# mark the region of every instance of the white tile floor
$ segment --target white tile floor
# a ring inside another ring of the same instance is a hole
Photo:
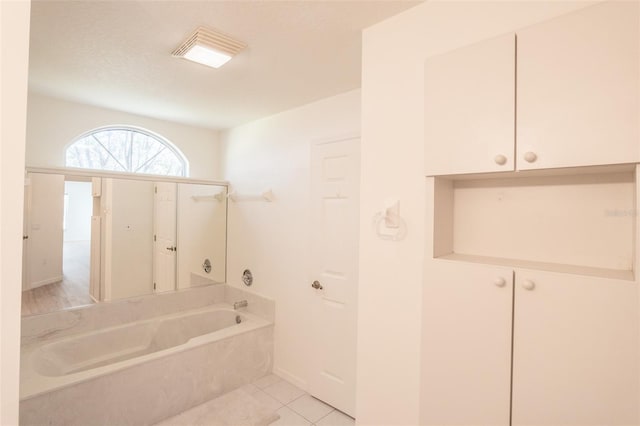
[[[321,401],[316,399],[287,381],[275,375],[271,374],[241,388],[249,393],[259,401],[271,408],[280,415],[280,419],[270,425],[282,426],[355,426],[355,420]]]

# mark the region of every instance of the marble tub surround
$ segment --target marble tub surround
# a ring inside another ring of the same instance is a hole
[[[235,287],[229,285],[225,285],[224,301],[232,305],[236,302],[243,300],[247,300],[248,304],[247,308],[240,308],[240,311],[245,311],[261,317],[270,322],[275,322],[275,300]]]
[[[218,284],[163,293],[110,302],[106,302],[44,314],[22,317],[21,324],[21,341],[22,345],[118,325],[147,319],[172,313],[205,307],[214,304],[224,302],[226,284]]]
[[[273,301],[251,293],[220,284],[118,301],[23,318],[22,327],[20,416],[22,425],[144,425],[156,423],[253,381],[272,371],[273,361],[273,320],[275,316],[275,305]],[[195,312],[218,308],[226,309],[247,319],[233,327],[190,339],[187,343],[149,353],[143,348],[137,357],[126,359],[114,357],[106,350],[105,357],[118,361],[108,366],[91,360],[93,368],[64,368],[64,362],[53,369],[36,369],[34,365],[34,353],[43,347],[97,333],[108,333],[112,329],[142,322],[186,315]],[[239,300],[248,300],[248,307],[232,311],[232,304]]]
[[[227,304],[221,303],[195,310],[185,311],[135,322],[43,341],[23,346],[21,353],[20,392],[21,398],[27,398],[64,387],[105,375],[165,356],[189,350],[200,346],[235,337],[256,329],[272,327],[272,323],[247,312],[237,312]]]
[[[269,373],[272,369],[273,339],[273,325],[263,320],[264,326],[185,349],[171,351],[160,356],[144,355],[144,362],[123,366],[115,371],[43,393],[21,398],[20,406],[21,425],[135,425],[149,425],[171,417],[249,383]]]

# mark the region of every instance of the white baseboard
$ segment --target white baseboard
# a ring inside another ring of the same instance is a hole
[[[36,282],[31,283],[28,289],[32,289],[40,287],[45,285],[54,283],[59,282],[63,280],[63,276],[62,275],[50,278]]]
[[[308,391],[307,382],[297,376],[292,374],[285,370],[279,367],[274,366],[273,371],[276,375],[286,380],[306,392]]]

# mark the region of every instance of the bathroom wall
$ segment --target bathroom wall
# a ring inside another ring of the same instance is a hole
[[[249,290],[276,300],[276,314],[274,371],[302,387],[306,386],[311,350],[308,314],[314,295],[310,288],[309,260],[310,170],[310,147],[313,140],[360,134],[360,90],[355,90],[233,128],[222,134],[224,175],[238,195],[257,195],[270,188],[276,196],[273,202],[241,200],[229,202],[228,237],[228,267],[227,280],[230,285],[247,289],[241,282],[241,273],[246,268],[251,269],[255,281]]]
[[[29,92],[28,99],[26,162],[28,166],[64,167],[66,145],[83,133],[96,128],[109,125],[130,125],[144,128],[165,137],[182,151],[189,161],[189,175],[194,178],[209,179],[220,179],[219,150],[220,146],[218,132],[214,130],[195,127],[151,118],[59,99],[32,92]]]
[[[361,425],[414,425],[420,423],[421,292],[425,246],[425,236],[432,231],[425,228],[425,188],[423,172],[423,142],[424,62],[426,57],[488,38],[589,5],[588,1],[572,2],[520,2],[428,1],[365,30],[363,36],[361,187],[360,277],[359,298],[357,419]],[[395,242],[378,240],[370,230],[372,217],[386,197],[400,199],[400,215],[407,223],[408,234],[404,240]],[[379,52],[393,52],[391,60]],[[398,298],[391,302],[389,294],[399,294]]]
[[[0,207],[0,425],[11,426],[18,424],[18,408],[20,316],[22,228],[24,154],[25,140],[30,5],[28,1],[0,2]]]
[[[226,241],[226,199],[222,198],[219,200],[211,197],[222,192],[225,196],[224,188],[208,185],[178,184],[178,206],[177,229],[178,242],[177,263],[177,278],[178,288],[184,288],[206,284],[210,284],[212,280],[217,283],[225,283]],[[202,265],[205,259],[209,259],[212,267],[209,273],[204,272]]]

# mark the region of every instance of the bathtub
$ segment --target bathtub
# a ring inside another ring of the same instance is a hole
[[[258,378],[270,372],[272,367],[273,323],[250,313],[233,310],[230,305],[221,303],[202,309],[192,310],[22,346],[20,424],[120,424],[150,424],[176,414]]]

